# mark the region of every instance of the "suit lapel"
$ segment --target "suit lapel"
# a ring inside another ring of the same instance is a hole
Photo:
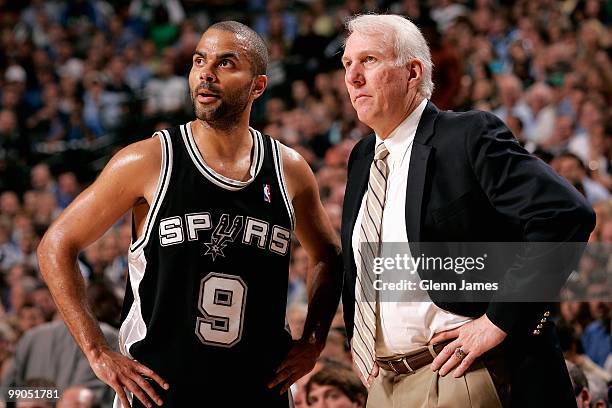
[[[413,144],[410,161],[407,181],[406,198],[406,226],[409,242],[419,242],[421,238],[421,221],[422,203],[425,185],[428,161],[432,147],[426,144],[429,139],[433,134],[434,128],[434,123],[439,111],[432,102],[429,101],[422,115],[418,125]]]
[[[350,215],[349,224],[350,227],[347,232],[348,236],[347,238],[350,246],[352,234],[356,220],[362,201],[369,177],[369,171],[374,155],[374,151],[372,148],[371,152],[364,156],[355,160],[353,164],[354,183],[349,183],[346,193],[347,196],[345,200],[349,204],[348,213]]]
[[[406,195],[406,226],[409,242],[419,242],[420,238],[421,216],[422,202],[426,176],[427,164],[431,150],[431,146],[419,144],[415,141],[413,145],[412,150],[409,167]]]

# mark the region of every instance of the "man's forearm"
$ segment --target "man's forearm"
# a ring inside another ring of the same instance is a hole
[[[338,306],[342,285],[342,262],[341,255],[336,253],[324,261],[320,261],[315,264],[308,283],[309,300],[307,317],[305,321],[302,339],[317,344],[321,349],[324,347],[328,332]]]
[[[78,250],[69,248],[60,237],[45,236],[38,247],[38,257],[41,271],[59,311],[74,339],[89,360],[94,359],[101,350],[109,347],[90,306],[87,298],[85,282],[81,274],[76,261]]]

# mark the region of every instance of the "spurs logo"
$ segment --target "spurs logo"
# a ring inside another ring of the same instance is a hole
[[[281,226],[272,224],[267,221],[250,216],[222,214],[216,226],[210,212],[187,213],[183,216],[173,216],[162,219],[159,225],[159,242],[162,247],[178,245],[195,241],[203,243],[204,249],[201,256],[210,255],[215,261],[218,256],[225,257],[224,249],[229,245],[250,245],[283,256],[288,255],[291,239],[291,231]]]
[[[211,242],[204,243],[205,251],[204,255],[211,255],[214,261],[217,256],[225,257],[223,250],[227,245],[229,243],[233,242],[241,231],[243,224],[243,216],[235,216],[230,227],[229,214],[223,214],[217,226],[211,236]]]

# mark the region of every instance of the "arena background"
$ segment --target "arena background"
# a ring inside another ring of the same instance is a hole
[[[597,211],[597,225],[590,242],[612,244],[612,81],[611,38],[612,1],[588,0],[471,1],[311,0],[162,1],[158,0],[106,1],[102,0],[28,1],[0,0],[0,374],[3,386],[56,386],[62,389],[80,383],[94,390],[100,406],[107,406],[108,395],[89,373],[68,375],[58,352],[43,356],[32,354],[33,344],[50,342],[41,325],[59,317],[37,269],[36,246],[48,226],[82,189],[92,181],[114,152],[127,144],[150,136],[155,130],[185,122],[193,117],[186,78],[195,46],[202,32],[212,23],[230,18],[246,23],[262,35],[270,48],[269,89],[254,105],[252,125],[300,152],[316,172],[323,202],[335,228],[339,230],[348,156],[354,143],[371,131],[358,121],[346,93],[340,59],[345,34],[344,21],[350,15],[375,11],[408,15],[423,31],[433,52],[435,92],[432,99],[440,109],[492,111],[506,122],[522,145],[546,161],[581,191]],[[592,401],[607,404],[612,365],[610,354],[610,302],[600,301],[560,303],[557,312],[561,345],[577,382],[586,374]],[[98,318],[117,329],[126,271],[126,254],[130,239],[130,221],[128,216],[80,255],[79,259]],[[287,314],[294,338],[299,336],[306,312],[305,276],[308,262],[304,249],[293,246]],[[350,363],[340,310],[319,366]],[[297,407],[308,407],[303,390],[306,378],[294,386]],[[57,366],[54,378],[41,377],[52,363]],[[610,291],[609,282],[604,279],[593,290]]]

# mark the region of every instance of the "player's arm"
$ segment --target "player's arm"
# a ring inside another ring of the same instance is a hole
[[[60,313],[78,345],[83,351],[97,376],[116,391],[125,407],[130,407],[124,390],[124,386],[147,406],[152,406],[149,398],[158,401],[158,396],[142,375],[155,379],[162,387],[165,382],[150,369],[112,350],[107,343],[87,300],[85,283],[77,265],[77,257],[80,251],[99,238],[124,214],[139,202],[143,201],[156,186],[161,164],[160,142],[156,137],[126,147],[114,156],[94,183],[79,195],[51,226],[43,237],[37,252],[41,271]]]
[[[296,235],[309,256],[309,272],[307,277],[308,297],[308,311],[302,337],[294,346],[284,363],[279,367],[277,376],[271,385],[283,384],[281,392],[285,391],[293,383],[311,370],[324,347],[329,329],[338,305],[342,284],[342,263],[339,239],[321,203],[317,184],[314,174],[304,159],[295,150],[282,146],[284,172],[296,217]]]

